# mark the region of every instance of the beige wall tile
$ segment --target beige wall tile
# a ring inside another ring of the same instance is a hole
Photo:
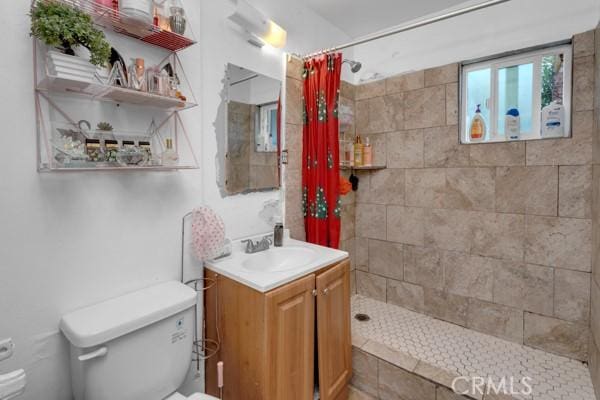
[[[365,296],[379,301],[386,302],[386,278],[366,272],[360,271],[356,271],[356,278],[357,294]]]
[[[352,355],[352,360],[353,374],[351,382],[351,385],[363,392],[369,395],[377,397],[378,395],[378,362],[377,358],[359,350],[353,348]]]
[[[400,352],[388,346],[375,341],[370,340],[361,348],[365,351],[375,356],[381,360],[388,362],[407,371],[412,371],[416,367],[418,360],[408,354]]]
[[[458,131],[458,126],[452,124],[452,126],[428,128],[424,130],[424,138],[423,136],[424,148],[423,159],[425,167],[460,167],[469,166],[469,146],[459,144]]]
[[[476,222],[473,225],[473,242],[471,250],[474,254],[511,260],[522,261],[524,256],[526,223],[525,216],[512,214],[486,213],[478,213],[473,217]]]
[[[355,269],[356,252],[355,247],[355,240],[356,239],[352,238],[351,239],[341,240],[340,243],[340,249],[349,253],[350,265],[350,271],[354,271]]]
[[[303,85],[302,81],[288,78],[286,81],[286,123],[289,123],[297,125],[302,125],[304,121],[303,120]]]
[[[385,95],[385,90],[386,84],[385,80],[381,80],[372,82],[356,86],[355,97],[356,100],[362,100],[371,98],[378,97]]]
[[[592,235],[592,279],[595,279],[597,283],[600,283],[600,165],[593,165],[593,172],[592,195],[592,226],[593,230]]]
[[[600,287],[593,279],[591,285],[591,307],[590,324],[593,338],[596,344],[600,342]]]
[[[554,309],[554,315],[558,318],[574,322],[585,324],[589,323],[590,305],[590,273],[566,270],[558,268],[555,271],[555,286]]]
[[[425,244],[429,247],[435,247],[441,249],[469,252],[473,241],[472,216],[470,212],[459,210],[438,210],[432,209],[425,212]]]
[[[558,177],[558,167],[544,166],[542,167],[500,167],[496,169],[496,211],[510,213],[528,214],[554,216],[557,216],[557,204],[559,180]]]
[[[355,237],[356,264],[356,268],[359,270],[368,271],[369,259],[369,255],[368,251],[369,245],[368,246],[369,239],[360,237]]]
[[[441,254],[439,250],[432,248],[428,248],[417,246],[410,246],[406,245],[404,255],[404,280],[416,284],[426,287],[441,289],[443,288],[443,270],[441,260]]]
[[[432,288],[424,288],[424,297],[425,313],[439,319],[457,324],[465,327],[467,323],[468,303],[468,298]]]
[[[424,71],[418,71],[416,72],[411,72],[404,74],[394,76],[386,79],[386,93],[391,94],[413,90],[420,89],[424,87]]]
[[[411,283],[388,279],[387,282],[387,301],[392,304],[418,312],[424,312],[424,290],[422,286],[411,284]]]
[[[573,138],[539,140],[527,142],[527,165],[583,165],[591,163],[592,159],[592,145],[593,115],[592,111],[574,112],[572,124]]]
[[[491,168],[461,168],[457,169],[446,169],[446,189],[443,197],[442,204],[444,208],[449,208],[471,210],[493,211],[495,208],[495,170]]]
[[[386,240],[386,231],[384,227],[386,226],[386,206],[382,205],[368,204],[358,203],[356,207],[356,237],[368,238]]]
[[[424,209],[411,207],[393,206],[387,206],[387,236],[388,240],[400,243],[416,245],[424,245]],[[385,226],[382,224],[377,224],[376,228],[381,230]]]
[[[513,142],[509,143],[499,143],[479,144],[469,145],[470,151],[470,162],[472,166],[514,166],[525,165],[526,155],[526,146],[524,142]]]
[[[357,134],[364,134],[390,132],[404,129],[403,98],[402,94],[389,95],[356,101],[356,126]]]
[[[458,125],[459,121],[458,108],[458,103],[459,99],[458,92],[458,83],[451,83],[446,85],[446,125]]]
[[[444,289],[454,294],[469,297],[473,297],[484,300],[492,301],[492,295],[494,270],[498,268],[499,260],[462,253],[452,252],[445,251],[442,258],[444,282]]]
[[[303,80],[303,76],[304,64],[302,59],[292,56],[288,58],[286,66],[286,77],[301,81]]]
[[[494,271],[493,294],[493,302],[513,307],[518,309],[530,311],[551,316],[553,315],[554,281],[554,268],[513,262],[499,262]]]
[[[406,172],[406,188],[405,192],[406,204],[408,206],[435,208],[442,208],[446,187],[446,176],[445,169],[408,169]]]
[[[576,324],[558,319],[543,316],[526,312],[524,316],[524,344],[539,349],[583,361],[587,361],[588,355],[587,350],[589,338],[589,327]]]
[[[404,123],[407,130],[439,126],[445,125],[445,85],[442,85],[411,91],[404,93],[405,113]]]
[[[573,55],[575,58],[589,56],[594,55],[595,51],[595,30],[591,30],[586,32],[574,35],[573,40]]]
[[[527,216],[527,228],[525,260],[530,263],[559,267],[587,272],[591,271],[591,220],[562,218]]]
[[[349,395],[348,400],[377,400],[376,398],[364,392],[363,392],[352,386],[350,386],[349,389]]]
[[[592,165],[584,166],[560,166],[559,171],[559,215],[563,217],[590,218],[592,213],[591,207],[592,199]]]
[[[458,82],[458,63],[454,63],[443,66],[427,69],[425,71],[425,86],[427,87],[456,82]]]
[[[411,131],[404,131],[387,133],[386,137],[387,143],[387,168],[423,168],[423,130],[413,130]]]
[[[340,96],[345,97],[351,100],[356,100],[356,96],[357,86],[349,82],[343,80],[341,81],[340,92]]]
[[[436,392],[436,388],[435,384],[405,370],[397,367],[389,363],[379,360],[379,395],[381,400],[435,400]]]
[[[441,386],[438,386],[437,389],[436,400],[464,400],[468,399],[468,398],[455,393],[451,390]]]
[[[472,329],[518,343],[522,343],[523,339],[523,312],[519,310],[494,303],[486,302],[472,298],[469,301],[467,327]]]
[[[340,234],[341,240],[345,240],[350,239],[355,237],[355,219],[356,221],[355,204],[350,204],[348,205],[343,205],[341,212],[341,230]]]
[[[582,57],[574,58],[573,63],[573,93],[575,94],[572,99],[574,111],[578,111],[593,110],[594,106],[594,67],[595,65],[594,56]]]
[[[402,244],[376,240],[369,240],[369,272],[389,278],[399,280],[403,280],[403,255],[404,253]]]
[[[384,204],[389,204],[404,205],[405,174],[403,169],[385,169],[364,174],[360,174],[359,190],[357,192],[357,202],[361,203]]]

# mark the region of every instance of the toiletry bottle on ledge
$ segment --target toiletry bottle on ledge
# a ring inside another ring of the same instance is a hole
[[[365,138],[365,143],[363,147],[363,166],[372,166],[373,162],[373,160],[372,145],[370,144],[369,137]]]
[[[482,115],[481,116],[480,104],[477,105],[476,113],[472,120],[469,132],[471,141],[481,141],[485,137],[486,129],[485,121]]]
[[[161,157],[162,165],[165,166],[176,166],[178,163],[178,155],[176,152],[173,147],[173,139],[171,138],[167,138],[166,141],[166,148]]]
[[[360,135],[357,135],[356,140],[354,146],[354,165],[355,167],[359,167],[363,166],[363,146],[362,141]]]

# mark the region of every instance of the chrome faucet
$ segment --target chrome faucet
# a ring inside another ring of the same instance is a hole
[[[245,253],[250,254],[268,250],[273,243],[273,241],[270,235],[267,235],[260,240],[254,243],[252,239],[243,240],[242,243],[246,243]]]

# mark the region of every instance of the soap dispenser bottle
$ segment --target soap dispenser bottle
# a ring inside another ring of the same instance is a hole
[[[485,136],[486,131],[486,127],[485,120],[481,114],[480,104],[477,105],[476,113],[471,123],[469,132],[471,141],[481,141]]]

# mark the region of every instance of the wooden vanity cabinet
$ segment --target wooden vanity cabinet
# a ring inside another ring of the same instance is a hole
[[[266,293],[262,293],[226,277],[218,275],[218,284],[205,291],[206,335],[210,338],[217,338],[215,318],[218,297],[219,331],[221,339],[221,350],[206,363],[206,388],[209,395],[218,396],[216,365],[218,361],[224,361],[224,400],[313,400],[316,370],[320,388],[320,399],[325,400],[347,400],[351,370],[350,295],[349,260],[345,260],[282,286]],[[207,269],[205,277],[215,279],[217,274]]]

